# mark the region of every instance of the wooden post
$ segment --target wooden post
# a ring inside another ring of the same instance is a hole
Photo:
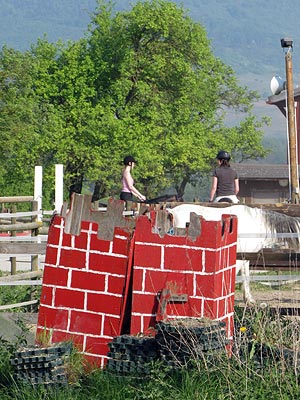
[[[39,256],[37,255],[32,255],[31,258],[31,271],[38,271],[38,266]],[[38,201],[33,201],[32,204],[32,211],[38,211],[39,204]],[[31,236],[37,236],[38,232],[38,229],[36,228],[31,230]],[[39,216],[35,215],[33,216],[32,217],[32,222],[36,222],[38,221],[38,217]]]
[[[287,90],[287,99],[288,121],[289,145],[290,168],[291,190],[291,202],[294,204],[299,204],[299,186],[298,175],[297,152],[296,132],[295,125],[295,117],[294,94],[293,84],[292,65],[292,53],[290,47],[285,56],[286,66]]]
[[[11,269],[11,275],[15,275],[17,271],[16,257],[10,257]],[[11,206],[11,211],[12,213],[16,213],[17,211],[16,203]],[[11,224],[16,224],[16,218],[14,217],[12,218],[11,219]],[[17,236],[16,235],[16,231],[11,231],[10,234],[13,237]]]

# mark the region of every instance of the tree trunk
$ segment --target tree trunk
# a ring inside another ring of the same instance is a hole
[[[82,190],[83,180],[83,175],[80,175],[75,177],[71,180],[71,184],[69,188],[69,197],[71,201],[72,193],[78,193],[80,194]]]
[[[179,185],[176,185],[176,189],[178,198],[179,201],[183,201],[183,198],[185,191],[186,186],[189,181],[189,177],[187,176],[185,177],[184,177]]]
[[[95,183],[94,189],[92,197],[92,202],[94,202],[105,196],[105,189],[102,184],[101,181],[97,180]]]

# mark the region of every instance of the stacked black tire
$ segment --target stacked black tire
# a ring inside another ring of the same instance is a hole
[[[115,337],[109,345],[110,350],[108,354],[107,371],[115,372],[121,375],[134,374],[145,375],[149,374],[151,368],[151,364],[159,359],[159,349],[157,341],[154,337],[142,336],[123,335],[121,336]]]
[[[156,340],[159,345],[160,351],[160,358],[166,365],[172,368],[188,367],[199,361],[213,361],[217,354],[226,354],[226,347],[229,343],[226,337],[226,323],[202,319],[187,318],[185,319],[175,319],[172,321],[158,323],[156,327],[157,332],[156,336]]]
[[[47,347],[43,348],[37,347],[28,348],[15,352],[14,356],[10,360],[14,370],[14,379],[28,383],[34,386],[39,385],[48,386],[66,386],[67,384],[66,365],[72,349],[72,343],[64,343],[62,344],[58,344],[52,347]]]
[[[158,360],[171,369],[176,368],[187,367],[194,364],[195,361],[204,360],[214,361],[217,354],[226,355],[226,347],[229,343],[226,337],[225,323],[206,319],[188,318],[183,319],[176,319],[166,322],[159,322],[156,326],[156,332],[155,337],[123,335],[117,337],[109,344],[110,350],[108,354],[107,370],[111,372],[115,372],[119,374],[149,374],[152,363]]]

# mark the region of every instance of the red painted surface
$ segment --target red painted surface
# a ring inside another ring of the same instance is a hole
[[[161,309],[160,294],[163,289],[168,288],[171,294],[187,295],[187,302],[168,302],[164,310],[165,314],[168,318],[184,317],[208,317],[226,322],[228,337],[232,337],[236,254],[237,220],[229,216],[222,221],[201,221],[201,235],[193,240],[188,236],[180,237],[168,235],[161,237],[153,232],[155,213],[151,212],[151,220],[146,216],[137,217],[134,235],[128,228],[116,227],[112,241],[98,238],[98,223],[87,221],[81,222],[81,230],[78,236],[65,233],[65,219],[56,215],[49,231],[38,323],[37,341],[47,334],[52,342],[71,339],[85,355],[88,362],[102,368],[106,362],[109,342],[116,336],[125,333],[153,333],[158,316],[157,312]]]
[[[196,317],[208,317],[212,319],[225,320],[233,313],[234,290],[229,292],[228,287],[235,289],[232,284],[235,280],[236,240],[236,220],[232,219],[234,226],[230,226],[230,221],[229,217],[223,221],[202,221],[202,233],[194,242],[187,236],[183,237],[171,236],[166,235],[162,238],[152,232],[153,221],[144,216],[137,219],[135,237],[135,251],[133,273],[133,290],[132,313],[131,334],[137,334],[141,332],[153,333],[153,326],[152,321],[155,317],[158,294],[165,288],[169,288],[171,292],[178,294],[185,294],[189,297],[185,304],[177,303],[167,304],[166,313],[169,318],[173,318],[189,316]],[[147,259],[147,253],[151,256]],[[150,255],[156,254],[154,258]]]
[[[32,232],[30,231],[24,231],[20,232],[16,232],[16,236],[31,236]],[[2,232],[1,234],[0,232],[0,237],[10,237],[11,235],[11,233],[9,232]]]
[[[121,334],[121,312],[123,304],[123,298],[122,294],[125,284],[128,257],[131,235],[127,229],[117,229],[118,234],[113,241],[102,240],[98,238],[97,223],[82,223],[81,232],[82,238],[64,233],[64,219],[56,215],[49,231],[45,262],[43,284],[38,322],[37,342],[48,331],[52,342],[58,341],[64,338],[71,338],[82,344],[82,351],[92,359],[96,358],[98,363],[103,366],[106,358],[107,350],[107,345],[113,337]],[[94,349],[105,348],[105,352],[100,353]],[[95,346],[97,341],[104,346]],[[93,339],[94,345],[90,346]]]

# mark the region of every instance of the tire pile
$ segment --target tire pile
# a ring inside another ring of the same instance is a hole
[[[37,347],[27,348],[16,352],[10,361],[14,371],[14,377],[16,380],[23,381],[32,385],[55,386],[66,386],[68,383],[66,373],[66,363],[73,347],[71,343],[64,343],[62,344],[58,344],[52,347],[41,348]]]
[[[145,336],[138,336],[124,335],[116,337],[109,344],[108,360],[106,368],[108,372],[114,372],[123,375],[135,373],[142,375],[149,374],[152,362],[159,361],[171,369],[185,367],[196,360],[213,359],[219,353],[226,354],[226,345],[230,344],[226,338],[225,323],[216,321],[192,318],[186,318],[184,319],[176,319],[166,322],[159,322],[156,326],[156,332],[155,337]]]
[[[107,371],[114,372],[123,375],[137,373],[140,375],[149,375],[151,363],[159,359],[159,349],[157,341],[154,337],[146,336],[140,336],[122,335],[114,338],[109,344],[110,351],[108,353],[109,358],[106,367]]]
[[[221,322],[202,319],[187,318],[185,319],[177,319],[167,322],[159,322],[156,326],[157,333],[156,340],[159,345],[160,351],[160,358],[167,366],[172,368],[185,367],[198,360],[213,360],[217,353],[226,353],[226,345],[230,344],[226,337],[226,322]]]

